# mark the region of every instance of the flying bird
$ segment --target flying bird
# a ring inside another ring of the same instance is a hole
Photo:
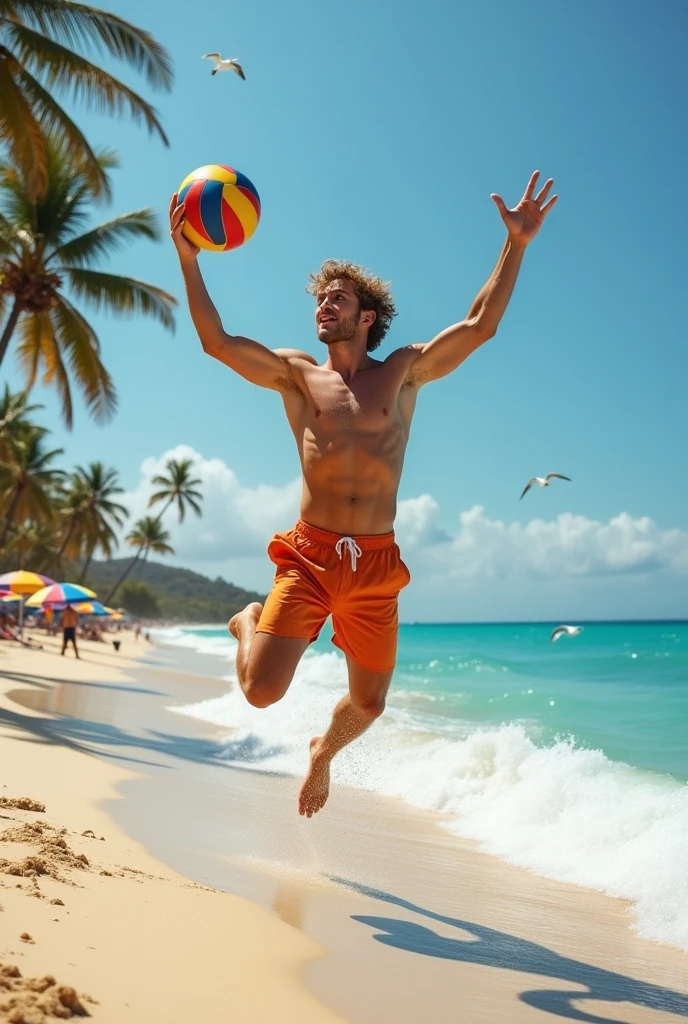
[[[219,71],[233,70],[243,80],[247,80],[242,68],[235,58],[227,59],[223,59],[220,53],[208,53],[201,58],[204,59],[211,59],[215,61],[215,65],[211,72],[213,76]]]
[[[577,636],[582,631],[583,627],[579,626],[561,625],[553,630],[550,639],[552,643],[556,642],[562,635],[573,636]]]
[[[523,497],[534,484],[537,484],[541,487],[548,487],[550,479],[555,478],[569,481],[572,479],[559,473],[549,473],[544,477],[534,477],[529,480],[522,493],[519,500],[521,500]]]

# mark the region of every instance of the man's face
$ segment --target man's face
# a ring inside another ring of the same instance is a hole
[[[316,296],[316,329],[319,340],[329,345],[338,342],[349,342],[355,339],[361,316],[360,302],[356,295],[352,282],[347,279],[337,279],[320,288]]]

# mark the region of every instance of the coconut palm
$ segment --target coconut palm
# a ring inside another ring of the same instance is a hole
[[[11,539],[7,549],[12,555],[12,564],[20,569],[28,567],[34,568],[53,561],[57,553],[55,530],[52,524],[27,520],[12,530]]]
[[[202,494],[195,488],[202,483],[199,478],[191,478],[191,469],[194,460],[190,458],[178,459],[169,459],[166,464],[167,475],[156,475],[152,480],[152,484],[160,489],[149,498],[149,507],[153,507],[156,503],[165,502],[156,519],[160,520],[169,507],[176,502],[179,522],[183,522],[187,506],[191,508],[199,517],[203,514],[199,503],[202,501]]]
[[[111,603],[117,591],[142,556],[144,561],[151,550],[155,553],[162,554],[174,554],[173,548],[168,543],[170,536],[169,532],[162,527],[158,518],[146,516],[136,522],[132,530],[126,537],[127,543],[138,548],[137,552],[103,602],[106,606]]]
[[[85,576],[94,553],[100,547],[108,558],[117,542],[113,526],[121,526],[128,513],[125,507],[112,500],[115,495],[123,493],[123,489],[119,486],[116,469],[105,467],[102,462],[95,462],[84,468],[78,465],[67,480],[59,514],[63,521],[62,539],[53,564],[59,563],[63,558],[76,559],[83,553],[85,560],[81,575]],[[44,566],[48,571],[52,566]]]
[[[118,543],[114,527],[121,527],[129,511],[122,505],[113,500],[114,496],[123,493],[123,488],[119,484],[117,471],[112,468],[106,468],[102,462],[93,462],[87,468],[77,467],[76,474],[81,480],[87,496],[84,510],[80,520],[80,529],[85,560],[79,581],[85,578],[95,551],[99,549],[106,558],[110,558]]]
[[[53,92],[85,100],[87,105],[116,115],[126,111],[137,121],[142,121],[167,144],[167,140],[154,109],[139,95],[100,66],[102,52],[122,60],[142,73],[151,85],[170,89],[172,81],[171,61],[167,52],[151,35],[112,13],[73,0],[0,0],[0,135],[7,144],[14,162],[26,170],[28,191],[33,198],[45,193],[50,179],[44,132],[59,132],[70,154],[78,158],[95,193],[108,192],[108,184],[103,169],[83,134],[53,96]],[[71,47],[96,52],[98,63],[93,62]]]
[[[112,414],[117,403],[114,384],[100,357],[100,346],[95,330],[73,303],[72,296],[96,311],[105,309],[117,315],[144,314],[156,318],[168,329],[175,327],[172,310],[177,300],[164,290],[140,280],[92,269],[127,242],[139,238],[158,239],[159,231],[153,210],[144,209],[125,214],[84,230],[88,207],[95,194],[86,172],[86,164],[70,158],[64,140],[51,136],[46,147],[50,182],[44,198],[31,200],[27,176],[18,165],[0,164],[0,315],[6,303],[10,308],[0,339],[0,363],[16,328],[19,336],[18,357],[30,390],[40,373],[44,384],[53,384],[59,393],[64,421],[71,428],[73,417],[71,380],[75,382],[95,420],[103,422]],[[103,151],[99,157],[102,168],[116,167],[118,162],[113,153]]]
[[[47,450],[44,441],[47,432],[44,428],[27,425],[19,436],[11,441],[9,457],[0,462],[0,508],[5,513],[0,535],[0,550],[4,549],[10,528],[14,522],[20,523],[26,520],[47,521],[53,517],[53,490],[65,474],[51,465],[55,458],[63,453],[62,449]]]

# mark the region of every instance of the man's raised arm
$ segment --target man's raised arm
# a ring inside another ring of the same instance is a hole
[[[289,364],[282,357],[258,342],[241,336],[231,336],[224,331],[220,317],[207,291],[197,260],[199,249],[182,234],[184,219],[184,204],[178,205],[176,193],[170,203],[170,233],[178,253],[185,284],[191,317],[205,352],[221,361],[250,382],[260,386],[280,391],[289,386],[292,378]]]
[[[511,297],[526,247],[538,232],[546,215],[559,197],[555,196],[545,203],[554,179],[547,181],[535,198],[534,192],[539,172],[535,171],[531,177],[522,199],[516,208],[509,210],[499,195],[492,195],[508,231],[508,236],[492,274],[475,299],[465,320],[444,330],[430,342],[409,346],[418,352],[409,368],[409,383],[419,385],[442,377],[453,371],[479,346],[494,336]]]

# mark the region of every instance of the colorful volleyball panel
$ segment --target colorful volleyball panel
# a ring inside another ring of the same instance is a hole
[[[185,223],[184,234],[190,241],[204,249],[212,251],[224,251],[236,248],[249,239],[257,227],[261,211],[260,201],[256,188],[246,176],[226,165],[210,164],[199,168],[186,177],[179,187],[178,202],[185,204]]]

